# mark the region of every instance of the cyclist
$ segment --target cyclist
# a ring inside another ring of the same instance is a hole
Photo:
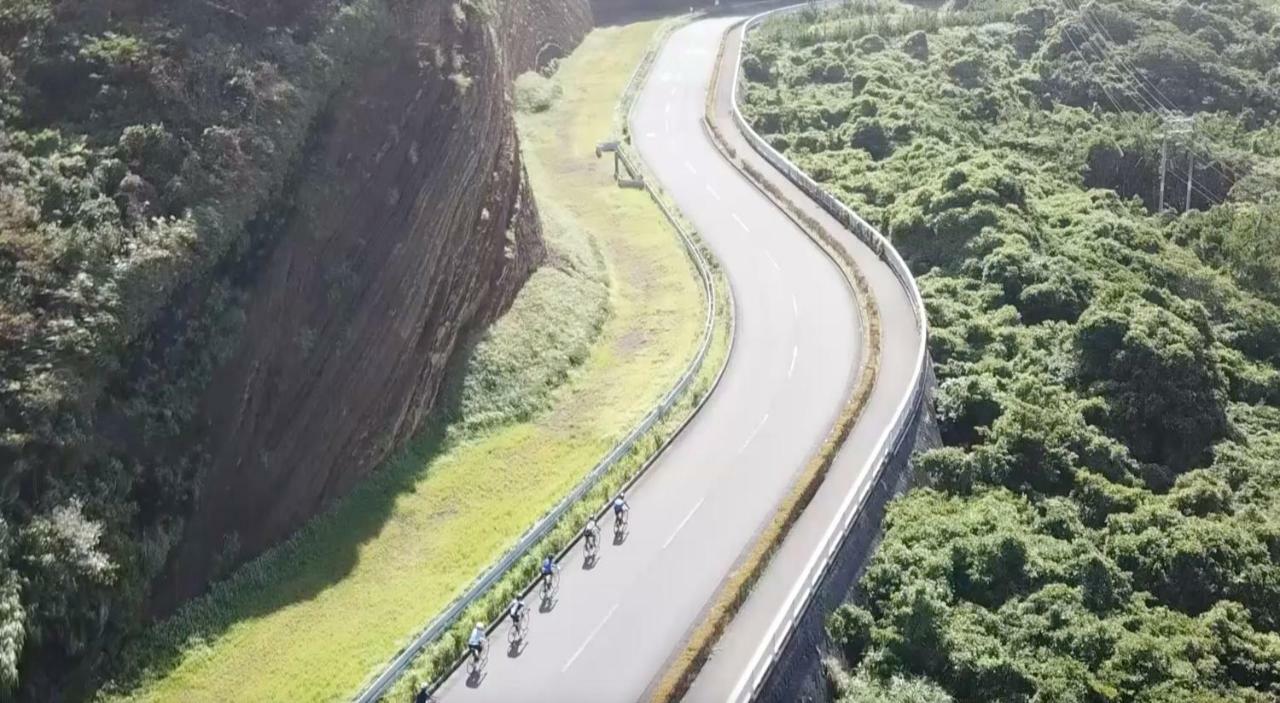
[[[467,646],[475,661],[479,663],[481,655],[486,644],[486,640],[485,631],[483,623],[477,621],[469,637]]]
[[[615,516],[615,520],[620,521],[622,520],[625,513],[630,509],[625,499],[625,495],[620,492],[613,502],[613,508]]]
[[[429,686],[425,685],[417,691],[413,699],[413,703],[432,703],[432,698],[430,693]]]
[[[598,541],[599,533],[599,527],[594,516],[589,517],[584,532],[584,536],[586,541],[587,549],[590,550],[594,549]]]
[[[541,567],[541,578],[546,582],[548,589],[555,574],[555,563],[551,556],[549,555],[544,558]]]
[[[513,625],[517,631],[522,627],[524,618],[526,614],[526,604],[517,597],[512,600],[509,606],[508,612],[513,621]]]

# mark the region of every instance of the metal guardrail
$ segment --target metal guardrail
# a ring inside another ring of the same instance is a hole
[[[897,457],[909,435],[908,431],[925,398],[925,372],[928,364],[927,341],[927,319],[921,294],[913,276],[899,253],[884,235],[819,185],[816,181],[781,154],[757,134],[741,113],[738,92],[742,79],[742,54],[748,33],[772,16],[803,10],[812,4],[806,3],[771,10],[753,16],[743,24],[738,56],[735,65],[731,99],[733,120],[752,148],[843,225],[888,265],[907,293],[914,313],[921,342],[911,382],[911,390],[899,403],[892,423],[880,436],[873,454],[875,465],[873,479],[853,487],[843,500],[836,518],[829,526],[787,597],[786,604],[771,623],[768,632],[756,650],[730,696],[729,701],[745,701],[754,698],[782,652],[860,512],[865,501],[892,457]]]
[[[650,412],[614,447],[568,495],[524,533],[520,540],[405,646],[379,675],[353,698],[354,703],[372,703],[381,699],[400,678],[423,650],[455,624],[464,612],[480,598],[553,529],[570,509],[584,497],[616,463],[636,445],[637,441],[664,417],[692,385],[703,365],[713,340],[717,309],[715,289],[710,266],[693,234],[665,203],[660,193],[646,177],[645,188],[675,229],[700,278],[707,303],[701,339],[697,352],[675,384]],[[629,115],[639,88],[669,30],[665,26],[629,79],[619,103],[626,106],[625,114]],[[555,557],[558,564],[583,536],[580,531]],[[461,656],[431,688],[435,688],[464,662]],[[650,464],[646,463],[623,487],[624,491],[643,476]],[[487,632],[492,633],[506,617],[505,612],[487,626]],[[536,580],[522,591],[522,597],[527,597],[537,584]],[[598,512],[597,517],[602,517],[608,510],[607,502]],[[621,148],[618,155],[628,160]],[[638,168],[637,163],[628,163],[631,168]]]

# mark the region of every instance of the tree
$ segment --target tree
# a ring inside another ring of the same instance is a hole
[[[1081,568],[1080,580],[1083,600],[1086,607],[1098,614],[1112,609],[1127,601],[1131,590],[1125,576],[1111,560],[1100,554],[1093,554],[1087,558]]]
[[[1081,318],[1076,339],[1078,380],[1091,392],[1106,398],[1111,432],[1125,439],[1135,457],[1183,471],[1202,461],[1210,444],[1226,434],[1225,380],[1211,351],[1210,333],[1142,296],[1138,291],[1112,288],[1095,301]],[[1163,294],[1147,293],[1159,299]]]
[[[895,595],[887,615],[888,629],[881,644],[903,670],[937,678],[946,670],[948,653],[945,637],[945,623],[951,611],[942,589],[931,584],[917,583],[908,586],[906,590]]]
[[[872,630],[874,619],[869,612],[857,606],[847,604],[843,604],[828,617],[826,627],[827,633],[837,645],[848,663],[856,665],[862,658],[872,641]]]

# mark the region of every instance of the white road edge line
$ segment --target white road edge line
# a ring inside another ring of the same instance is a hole
[[[745,450],[755,438],[761,430],[769,418],[769,414],[766,413],[741,447],[739,453]]]
[[[775,257],[767,250],[764,252],[769,259],[771,264],[775,270],[781,271],[781,268]]]
[[[794,315],[798,316],[798,303],[796,298],[793,293],[792,299],[792,303],[793,311]]]
[[[788,378],[791,378],[794,372],[798,356],[798,346],[793,346],[793,353],[788,373]]]
[[[714,190],[710,184],[706,184],[706,189],[717,201],[721,200],[721,196]]]
[[[612,616],[619,606],[616,603],[605,617],[591,632],[581,646],[571,657],[566,663],[562,669],[562,673],[565,672],[582,653],[591,641]]]
[[[687,160],[684,163],[685,167],[694,175],[697,175],[697,172],[693,165]]]
[[[705,500],[705,496],[703,499],[700,499],[679,524],[663,545],[662,549],[666,549],[689,521]]]
[[[744,223],[736,213],[731,213],[733,219],[741,226],[744,231],[750,232],[750,230],[746,224]]]

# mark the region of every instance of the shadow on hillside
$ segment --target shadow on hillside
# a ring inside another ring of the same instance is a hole
[[[462,372],[474,356],[481,334],[469,334],[448,363],[437,405],[408,444],[377,467],[345,497],[314,518],[288,540],[238,567],[230,576],[211,585],[206,593],[181,606],[175,613],[124,646],[122,654],[96,685],[115,691],[132,691],[148,680],[163,678],[181,663],[189,642],[212,643],[236,623],[258,618],[311,599],[348,576],[355,567],[361,547],[377,537],[390,519],[399,496],[414,492],[435,461],[457,442],[448,438],[447,427],[460,416]]]

